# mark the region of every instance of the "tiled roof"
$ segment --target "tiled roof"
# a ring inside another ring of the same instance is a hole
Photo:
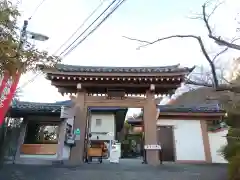
[[[182,104],[186,105],[207,104],[219,104],[219,101],[216,99],[219,99],[219,96],[224,96],[225,94],[225,92],[220,92],[215,90],[215,89],[207,87],[200,87],[202,88],[195,89],[184,93],[174,99],[171,100],[167,103],[170,105],[182,105]]]
[[[71,102],[69,99],[68,101],[64,101],[53,103],[44,103],[30,102],[18,101],[14,103],[13,104],[11,108],[14,111],[21,111],[42,112],[58,112],[60,113],[62,105],[63,106],[71,106]],[[185,112],[198,113],[211,113],[224,112],[224,110],[220,108],[218,104],[203,104],[199,105],[158,105],[160,112],[172,112],[181,113]],[[92,107],[88,109],[94,111],[114,111],[123,109],[125,108],[117,107]]]
[[[13,104],[11,108],[11,110],[16,111],[23,111],[40,112],[59,112],[60,114],[62,104],[60,103],[43,103],[31,102],[20,101],[13,103]]]
[[[218,104],[204,104],[200,105],[158,105],[159,110],[161,115],[161,112],[165,112],[182,113],[222,113],[226,112],[224,110],[220,108]],[[136,118],[138,119],[130,118],[126,120],[128,121],[126,122],[131,123],[138,123],[142,122],[142,118]]]
[[[71,100],[66,100],[68,101],[61,101],[53,103],[43,103],[33,102],[17,101],[13,103],[11,109],[14,111],[21,111],[42,112],[51,112],[60,113],[61,111],[61,107],[64,106],[68,106],[70,107],[72,105]],[[92,107],[88,109],[92,111],[112,111],[123,110],[121,109],[127,110],[126,108],[114,107]]]
[[[224,112],[224,110],[217,104],[207,104],[191,105],[187,104],[189,105],[158,105],[158,107],[160,111],[160,113],[163,112],[171,112],[188,113],[186,112],[195,113],[211,113]]]
[[[78,66],[72,65],[58,64],[57,66],[56,64],[56,69],[61,72],[79,72],[98,73],[154,73],[173,72],[190,72],[195,68],[179,67],[179,64],[170,66],[152,67],[119,67],[91,66]]]

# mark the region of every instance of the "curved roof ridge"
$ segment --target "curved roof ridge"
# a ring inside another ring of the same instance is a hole
[[[57,64],[54,69],[55,69],[59,72],[75,72],[94,73],[167,73],[179,72],[191,73],[194,68],[193,66],[192,68],[186,67],[180,67],[179,68],[180,64],[171,65],[167,66],[155,66],[131,67],[105,66],[85,66],[73,65],[61,64]],[[45,66],[41,66],[40,68],[44,69]]]
[[[94,66],[80,65],[76,65],[62,64],[58,64],[57,63],[56,68],[62,68],[64,65],[64,67],[75,68],[178,68],[180,65],[180,63],[174,65],[158,66],[131,66],[133,67],[129,66]]]

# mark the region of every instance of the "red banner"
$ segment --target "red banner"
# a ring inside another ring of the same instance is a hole
[[[1,95],[4,89],[9,78],[9,74],[8,73],[4,73],[4,75],[1,82],[0,89],[0,95]]]
[[[3,87],[3,89],[1,93],[0,94],[0,127],[3,124],[5,117],[6,114],[14,96],[18,85],[21,74],[17,73],[15,77],[11,78],[10,76],[7,80],[4,81],[6,82],[2,81],[1,89]],[[4,85],[5,82],[5,86],[2,85]],[[4,80],[4,78],[2,79]]]

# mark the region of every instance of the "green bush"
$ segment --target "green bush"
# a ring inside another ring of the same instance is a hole
[[[232,180],[240,180],[240,128],[234,121],[238,120],[240,118],[236,118],[236,115],[232,115],[228,117],[227,121],[226,121],[228,125],[232,125],[228,132],[227,139],[228,144],[225,146],[221,148],[221,152],[224,158],[229,162],[228,165],[228,171],[229,179]]]
[[[229,161],[228,169],[229,175],[229,179],[232,180],[240,180],[240,150],[237,155],[233,156]]]

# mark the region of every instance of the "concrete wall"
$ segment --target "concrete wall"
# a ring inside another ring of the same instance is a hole
[[[90,131],[92,135],[91,140],[97,139],[97,135],[99,138],[99,140],[114,140],[115,138],[115,118],[114,114],[100,114],[94,113],[91,115],[90,124]],[[101,119],[101,123],[99,126],[97,123],[97,119]],[[110,136],[106,133],[108,133],[111,132],[113,136]]]
[[[176,152],[176,161],[205,161],[205,155],[203,141],[201,127],[200,121],[198,120],[166,120],[162,119],[157,121],[157,125],[159,126],[170,125],[174,127],[174,139]]]
[[[212,158],[212,162],[215,163],[227,163],[227,162],[220,153],[219,151],[221,147],[227,144],[227,141],[226,136],[228,132],[228,130],[226,129],[218,132],[210,132],[208,133],[210,145],[211,154]]]

